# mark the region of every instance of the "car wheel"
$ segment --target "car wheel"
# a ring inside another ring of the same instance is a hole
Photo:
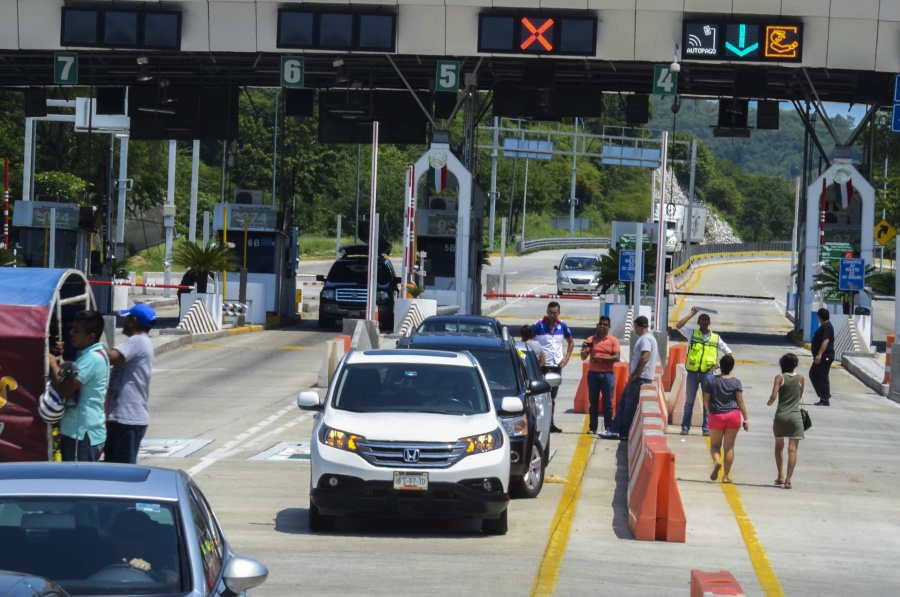
[[[563,290],[561,288],[557,287],[557,294],[560,295],[564,294]]]
[[[482,519],[482,533],[486,535],[506,535],[508,531],[508,509],[503,511],[499,518],[495,519]]]
[[[537,497],[541,491],[544,480],[545,468],[544,454],[539,445],[535,443],[532,449],[531,458],[528,469],[525,474],[512,481],[510,488],[511,497],[531,499]]]
[[[311,532],[330,532],[334,531],[336,523],[336,517],[333,515],[327,515],[321,514],[318,508],[310,501],[308,513],[308,527]]]
[[[336,320],[319,315],[318,320],[318,328],[330,328],[334,326]]]

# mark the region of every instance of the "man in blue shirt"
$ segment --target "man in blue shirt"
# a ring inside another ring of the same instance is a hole
[[[544,318],[534,323],[531,327],[534,334],[534,339],[543,347],[546,363],[542,368],[542,372],[553,372],[562,374],[562,370],[568,363],[574,348],[574,341],[570,330],[566,323],[559,319],[560,311],[560,306],[558,302],[554,301],[548,304],[547,313]],[[555,421],[551,414],[551,433],[562,433],[561,429],[555,425]],[[551,389],[551,395],[553,406],[555,412],[555,401],[559,388],[558,386]],[[563,348],[564,342],[566,346],[565,352]]]
[[[84,310],[76,314],[70,333],[71,345],[78,350],[76,363],[79,373],[60,381],[59,365],[55,356],[49,357],[50,373],[60,395],[64,397],[77,396],[77,405],[68,407],[60,422],[61,455],[63,461],[97,462],[106,441],[105,414],[105,403],[109,377],[109,362],[107,354],[100,340],[104,329],[104,319],[98,311]]]

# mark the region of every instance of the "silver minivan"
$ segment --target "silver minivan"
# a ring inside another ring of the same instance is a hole
[[[572,252],[564,254],[559,264],[553,268],[557,271],[556,281],[558,294],[579,293],[597,293],[600,286],[600,255],[595,253],[581,252],[576,253]]]

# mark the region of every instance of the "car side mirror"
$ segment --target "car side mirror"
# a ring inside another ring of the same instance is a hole
[[[394,285],[398,285],[401,283],[401,279],[399,276],[395,276],[393,279],[393,283]]]
[[[326,276],[322,274],[317,274],[316,277],[316,281],[322,282],[326,281]]]
[[[533,380],[529,381],[528,394],[536,394],[547,393],[551,391],[551,386],[544,378],[539,380]]]
[[[559,266],[557,265],[555,265],[554,268],[554,270],[559,270]]]
[[[318,411],[324,411],[324,401],[316,391],[303,391],[298,396],[296,401],[297,405],[301,410]]]
[[[544,373],[544,380],[548,383],[551,388],[558,387],[560,386],[562,379],[561,374],[552,372]]]
[[[501,413],[508,414],[516,414],[524,411],[524,405],[521,399],[515,396],[502,397],[500,409]]]
[[[259,561],[248,558],[235,556],[228,559],[225,564],[223,572],[223,580],[225,585],[230,592],[235,595],[240,595],[252,588],[259,586],[265,582],[269,573],[267,567]]]

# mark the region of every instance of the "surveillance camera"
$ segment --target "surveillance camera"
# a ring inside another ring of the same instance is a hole
[[[672,62],[670,66],[670,72],[672,73],[676,73],[676,74],[680,72],[681,68],[680,64],[677,62]]]
[[[340,68],[344,63],[342,59],[338,58],[333,61],[333,66],[336,68]]]

